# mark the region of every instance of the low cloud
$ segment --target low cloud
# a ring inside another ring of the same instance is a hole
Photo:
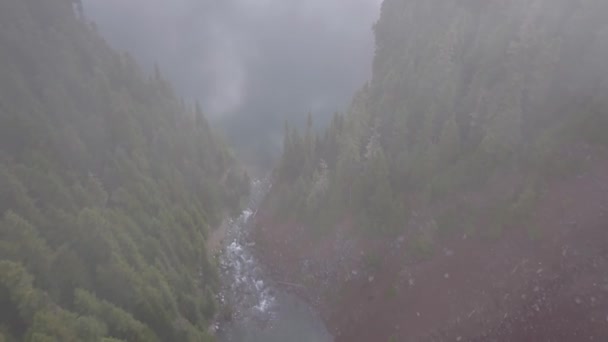
[[[299,123],[309,110],[321,121],[336,111],[346,108],[353,94],[369,77],[374,46],[371,27],[379,15],[380,0],[145,0],[84,0],[86,14],[96,22],[103,35],[117,48],[128,51],[148,66],[156,62],[184,97],[191,100],[198,99],[211,119],[222,123],[237,145],[268,147],[280,138],[285,118]]]

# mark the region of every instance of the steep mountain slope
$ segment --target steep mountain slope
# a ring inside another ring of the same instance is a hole
[[[283,277],[310,285],[310,296],[318,300],[330,323],[343,341],[447,339],[452,338],[514,340],[543,340],[606,337],[605,318],[595,310],[608,304],[600,287],[605,285],[605,250],[608,207],[607,145],[608,117],[608,69],[604,66],[608,57],[608,3],[597,0],[573,1],[568,0],[460,1],[385,0],[375,31],[377,47],[372,80],[357,94],[348,113],[336,116],[323,137],[316,137],[310,129],[302,135],[286,127],[284,156],[274,175],[274,186],[258,218],[260,249]],[[582,297],[594,299],[592,305],[578,305]]]
[[[247,176],[241,172],[225,145],[216,137],[198,108],[190,109],[180,101],[158,71],[150,79],[145,76],[131,58],[110,49],[81,14],[77,1],[55,0],[0,0],[0,341],[202,341],[211,339],[206,330],[215,310],[214,293],[217,283],[215,269],[207,258],[204,243],[211,226],[217,224],[225,213],[238,209],[240,199],[248,190]]]
[[[277,171],[278,185],[301,182],[302,191],[296,191],[292,201],[279,201],[288,206],[302,200],[313,213],[316,208],[346,204],[342,211],[362,212],[361,219],[370,219],[365,225],[389,230],[394,225],[390,218],[412,205],[414,193],[422,196],[421,200],[431,202],[463,189],[484,186],[489,178],[504,166],[542,173],[556,167],[551,163],[566,162],[554,158],[564,144],[580,142],[605,145],[607,73],[604,63],[608,50],[605,40],[608,28],[603,19],[608,10],[604,1],[533,1],[497,2],[463,1],[451,3],[389,0],[384,3],[381,19],[375,27],[377,48],[372,81],[357,96],[350,111],[344,118],[338,115],[324,137],[315,139],[308,131],[305,137],[286,131],[285,155]],[[327,196],[311,196],[309,184],[321,179],[312,174],[329,165],[329,190],[324,192]],[[392,210],[386,208],[389,201],[398,203]]]

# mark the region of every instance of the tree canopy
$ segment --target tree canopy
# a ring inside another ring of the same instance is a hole
[[[190,107],[176,96],[171,86],[158,71],[150,76],[143,72],[129,55],[112,50],[78,11],[80,1],[50,0],[0,0],[0,341],[203,341],[211,339],[206,330],[215,312],[216,271],[205,250],[205,242],[211,227],[218,224],[224,215],[238,210],[242,196],[248,192],[249,181],[222,140],[212,131],[198,105]]]
[[[606,12],[608,7],[605,1],[538,0],[494,1],[387,0],[383,2],[381,17],[375,26],[376,50],[372,80],[359,91],[346,114],[336,116],[309,156],[303,152],[313,144],[310,138],[287,129],[283,157],[275,172],[275,183],[267,205],[282,219],[299,220],[326,230],[344,217],[354,217],[359,226],[368,231],[400,231],[407,226],[407,217],[413,207],[449,207],[453,204],[435,205],[451,195],[484,187],[502,169],[515,168],[530,181],[519,189],[517,194],[501,200],[506,208],[542,185],[537,183],[566,161],[559,153],[566,146],[579,144],[606,145],[608,72],[604,65],[608,57]],[[320,196],[315,185],[321,172],[327,175],[327,191]],[[299,205],[304,198],[314,198],[316,205]]]

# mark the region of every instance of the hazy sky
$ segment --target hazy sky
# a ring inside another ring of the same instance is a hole
[[[128,50],[148,66],[157,61],[165,75],[186,99],[199,99],[208,116],[214,121],[223,123],[234,143],[259,150],[281,140],[284,118],[301,120],[310,110],[321,121],[335,111],[346,109],[353,94],[369,77],[374,48],[372,26],[377,19],[381,0],[115,0],[84,0],[85,11],[112,45],[123,50]]]

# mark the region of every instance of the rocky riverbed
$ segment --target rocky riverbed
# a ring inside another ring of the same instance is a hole
[[[304,301],[294,294],[285,292],[281,289],[284,285],[278,284],[269,278],[269,272],[256,258],[253,252],[255,245],[250,237],[251,220],[255,215],[255,210],[266,192],[268,186],[266,182],[257,181],[253,183],[251,199],[248,208],[237,218],[226,221],[220,232],[221,239],[214,235],[214,247],[218,260],[222,290],[218,298],[221,308],[220,317],[214,327],[219,341],[224,342],[290,341],[297,342],[328,342],[333,340],[319,315]]]

